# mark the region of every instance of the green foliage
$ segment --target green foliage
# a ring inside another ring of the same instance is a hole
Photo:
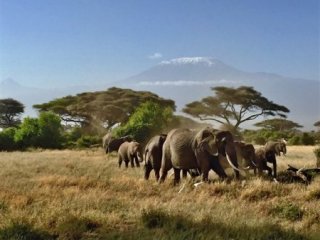
[[[28,118],[30,117],[25,118],[20,127],[16,132],[14,137],[15,141],[19,144],[20,147],[25,148],[29,147],[52,148],[57,148],[61,147],[62,141],[62,129],[59,117],[51,112],[41,112],[39,118]]]
[[[304,132],[301,137],[301,143],[304,145],[313,145],[315,144],[315,140],[313,136],[308,133]]]
[[[314,153],[317,159],[318,157],[320,160],[320,147],[317,147],[314,151]]]
[[[93,92],[89,92],[78,94],[75,96],[68,96],[61,98],[42,104],[34,105],[35,108],[41,111],[52,111],[59,115],[64,122],[73,124],[77,123],[86,130],[91,133],[97,133],[105,131],[105,127],[109,128],[113,126],[117,123],[123,123],[127,122],[130,116],[141,102],[152,101],[164,107],[168,107],[175,108],[174,101],[161,98],[157,95],[150,92],[140,91],[134,91],[130,89],[113,88],[108,89],[107,91]]]
[[[16,132],[14,137],[15,141],[20,147],[24,148],[38,145],[39,133],[39,123],[37,118],[32,118],[28,117],[23,120],[23,121],[19,128]]]
[[[15,223],[15,222],[5,228],[0,229],[0,240],[44,240],[55,239],[47,233],[34,229],[31,225],[23,223]]]
[[[287,131],[292,131],[302,127],[302,126],[297,123],[294,122],[286,119],[280,118],[273,118],[275,119],[270,119],[259,122],[255,124],[254,125],[263,129],[273,131],[282,131],[280,132]]]
[[[4,128],[11,127],[16,127],[21,122],[20,119],[21,114],[24,112],[24,105],[18,101],[14,99],[10,98],[6,99],[0,99],[0,127]]]
[[[256,119],[260,116],[277,116],[285,117],[284,114],[290,111],[284,106],[276,104],[264,97],[260,92],[256,91],[253,87],[243,86],[237,88],[227,87],[220,87],[211,88],[215,92],[215,96],[211,96],[204,98],[200,101],[197,101],[187,104],[183,111],[188,114],[201,120],[211,120],[223,124],[233,125],[236,129],[244,122]]]
[[[18,147],[14,140],[14,136],[16,131],[16,128],[7,128],[0,132],[0,151],[12,151],[17,149]]]
[[[272,215],[277,216],[281,218],[284,218],[288,220],[293,221],[301,220],[303,216],[303,212],[300,208],[300,207],[294,204],[285,202],[283,203],[281,203],[272,208],[270,212]]]
[[[100,138],[96,136],[83,135],[85,136],[81,136],[76,142],[76,147],[81,148],[87,148],[93,145],[99,144],[101,142],[101,138]]]
[[[173,109],[169,107],[163,107],[157,103],[151,102],[142,103],[132,115],[126,124],[115,129],[115,136],[123,136],[128,135],[133,136],[133,138],[139,142],[143,142],[147,139],[154,134],[159,133],[172,121],[173,113]]]

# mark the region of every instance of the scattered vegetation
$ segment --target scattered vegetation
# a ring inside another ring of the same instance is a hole
[[[189,178],[176,187],[172,186],[170,179],[160,186],[152,177],[148,182],[143,179],[143,168],[118,169],[116,157],[112,154],[107,161],[102,149],[86,149],[82,150],[45,150],[29,152],[0,152],[0,178],[1,182],[0,195],[0,231],[4,239],[19,239],[19,236],[32,236],[28,239],[211,239],[317,239],[320,233],[319,197],[319,179],[317,178],[309,185],[295,184],[278,184],[262,178],[252,177],[246,180],[226,182],[218,181],[215,174],[210,173],[211,184],[203,184],[195,188]],[[314,165],[314,147],[297,147],[289,146],[287,156],[279,159],[279,171],[286,169],[288,162],[298,167]]]

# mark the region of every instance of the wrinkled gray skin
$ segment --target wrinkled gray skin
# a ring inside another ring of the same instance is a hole
[[[127,168],[130,161],[131,167],[135,167],[135,163],[137,166],[138,167],[140,167],[140,163],[138,163],[143,161],[142,157],[140,144],[137,142],[134,141],[130,142],[125,142],[120,145],[118,152],[118,157],[119,169],[121,166],[123,160],[125,163],[125,165]]]
[[[254,169],[254,171],[256,167],[255,162],[255,150],[253,145],[251,144],[247,144],[243,142],[235,141],[234,144],[236,151],[237,158],[239,166],[243,169],[245,170]],[[221,165],[224,169],[229,168],[230,168],[230,166],[226,158],[220,154],[219,156],[219,160]]]
[[[167,135],[163,134],[159,135],[157,135],[151,138],[147,144],[145,148],[144,156],[145,164],[145,179],[148,180],[150,175],[150,171],[154,170],[156,179],[158,180],[159,178],[159,173],[161,166],[162,153],[162,149],[164,142],[166,139]]]
[[[283,155],[285,155],[287,151],[286,147],[286,143],[283,141],[278,141],[276,142],[272,141],[268,141],[265,145],[265,147],[264,145],[266,151],[272,151],[278,156],[282,155],[281,154],[282,151]]]
[[[271,176],[273,176],[275,179],[277,176],[277,168],[276,155],[274,151],[267,150],[265,147],[261,147],[255,151],[255,160],[258,170],[259,175],[262,175],[263,171],[268,171],[268,175]],[[268,163],[272,163],[273,167],[273,175],[272,173],[272,169],[266,164]]]
[[[163,146],[163,151],[161,164],[161,176],[159,182],[163,182],[167,176],[167,172],[172,168],[174,168],[174,183],[178,183],[180,180],[180,169],[184,170],[197,169],[201,172],[203,181],[208,181],[208,173],[211,168],[222,178],[228,177],[225,173],[218,160],[218,153],[224,154],[228,153],[231,163],[234,167],[238,167],[236,153],[233,142],[233,138],[230,132],[224,131],[220,131],[216,132],[214,129],[206,128],[199,131],[194,131],[187,129],[174,129],[169,132],[166,140]],[[239,177],[239,172],[235,169],[237,178]]]
[[[106,154],[114,151],[118,151],[119,148],[121,144],[127,141],[127,142],[131,142],[133,140],[132,137],[128,136],[125,136],[120,138],[116,138],[112,136],[112,133],[108,133],[103,137],[102,141],[102,145],[105,150]]]

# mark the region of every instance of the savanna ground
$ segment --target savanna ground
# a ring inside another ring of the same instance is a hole
[[[150,181],[143,180],[143,168],[118,169],[115,155],[107,159],[101,148],[93,150],[85,150],[43,151],[0,153],[0,239],[147,239],[320,239],[320,177],[316,178],[309,186],[301,184],[278,184],[265,179],[253,177],[241,181],[221,182],[215,180],[210,184],[203,184],[195,189],[190,179],[184,181],[178,186],[172,186],[172,177],[159,186],[156,182],[152,171]],[[278,157],[279,172],[285,169],[288,163],[298,167],[313,167],[315,163],[313,152],[314,147],[288,147],[287,157]]]

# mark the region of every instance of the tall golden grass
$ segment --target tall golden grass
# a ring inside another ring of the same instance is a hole
[[[27,226],[22,235],[29,231],[41,231],[40,238],[77,239],[220,239],[320,239],[320,178],[315,178],[311,185],[295,184],[278,184],[265,179],[252,176],[250,178],[228,183],[216,180],[211,184],[203,184],[195,188],[190,179],[183,180],[179,186],[173,186],[170,177],[164,184],[158,185],[152,173],[149,181],[143,180],[143,168],[118,168],[115,155],[108,158],[101,149],[88,150],[39,151],[27,152],[0,152],[0,239],[13,234],[19,226]],[[287,156],[277,157],[280,172],[285,170],[288,164],[299,167],[314,167],[316,159],[313,153],[314,147],[293,147],[289,146]]]

